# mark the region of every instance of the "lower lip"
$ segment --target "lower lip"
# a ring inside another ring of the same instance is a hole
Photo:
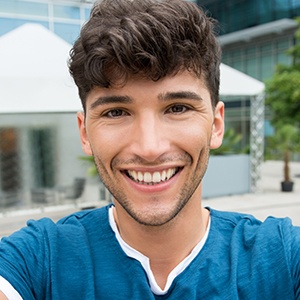
[[[129,178],[126,174],[123,174],[130,185],[134,187],[134,189],[141,191],[139,192],[150,193],[157,193],[162,192],[168,189],[175,184],[175,182],[177,179],[182,170],[181,168],[171,179],[157,184],[144,184],[138,183]]]

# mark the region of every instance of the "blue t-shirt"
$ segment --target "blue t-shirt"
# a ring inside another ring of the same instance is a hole
[[[38,299],[81,299],[91,300],[96,299],[122,299],[126,300],[171,299],[177,300],[210,299],[300,299],[300,228],[292,226],[289,219],[268,218],[265,222],[260,222],[252,216],[235,213],[221,212],[211,209],[211,226],[208,238],[202,250],[184,271],[176,277],[166,295],[158,296],[151,292],[145,272],[140,263],[134,259],[126,256],[117,241],[108,221],[108,206],[100,209],[79,212],[65,218],[55,224],[49,219],[28,222],[28,226],[7,238],[3,238],[0,244],[0,275],[7,279],[25,300]]]

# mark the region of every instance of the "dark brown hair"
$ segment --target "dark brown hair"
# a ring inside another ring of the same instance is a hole
[[[219,94],[219,68],[221,52],[214,31],[215,21],[207,16],[196,4],[182,0],[103,0],[95,3],[89,20],[83,27],[79,37],[70,53],[69,69],[79,90],[79,94],[84,108],[87,95],[95,86],[107,87],[121,81],[125,83],[128,75],[138,74],[154,81],[169,75],[173,75],[182,70],[188,70],[193,72],[198,76],[202,75],[210,92],[213,107],[218,102]]]

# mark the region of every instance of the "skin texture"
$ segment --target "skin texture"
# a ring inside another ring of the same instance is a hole
[[[8,300],[8,299],[0,290],[0,300]]]
[[[83,149],[87,155],[93,155],[101,178],[114,197],[115,208],[114,214],[121,236],[128,244],[149,257],[152,270],[159,285],[163,288],[168,275],[172,269],[186,257],[203,236],[207,226],[209,215],[208,211],[201,206],[201,181],[206,170],[210,148],[216,148],[221,145],[224,129],[224,104],[220,101],[213,110],[210,94],[203,80],[187,70],[172,76],[166,77],[156,82],[137,76],[130,77],[126,84],[105,88],[94,88],[87,97],[86,114],[78,113],[78,121]],[[137,172],[154,174],[169,169],[176,171],[173,177],[163,182],[147,184],[134,181],[128,173]]]

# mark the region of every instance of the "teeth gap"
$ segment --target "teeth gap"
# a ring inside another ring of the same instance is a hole
[[[154,175],[156,172],[150,174],[149,172],[145,172],[144,174],[141,172],[131,171],[127,171],[125,172],[128,177],[134,181],[140,183],[140,184],[151,185],[158,184],[169,180],[178,173],[178,172],[180,168],[178,167],[174,169],[170,169],[160,172],[159,171],[160,180],[155,182],[153,182],[153,179]],[[145,178],[146,178],[148,182],[144,182]],[[151,177],[149,177],[149,173]],[[150,178],[151,178],[151,182],[150,179]]]

